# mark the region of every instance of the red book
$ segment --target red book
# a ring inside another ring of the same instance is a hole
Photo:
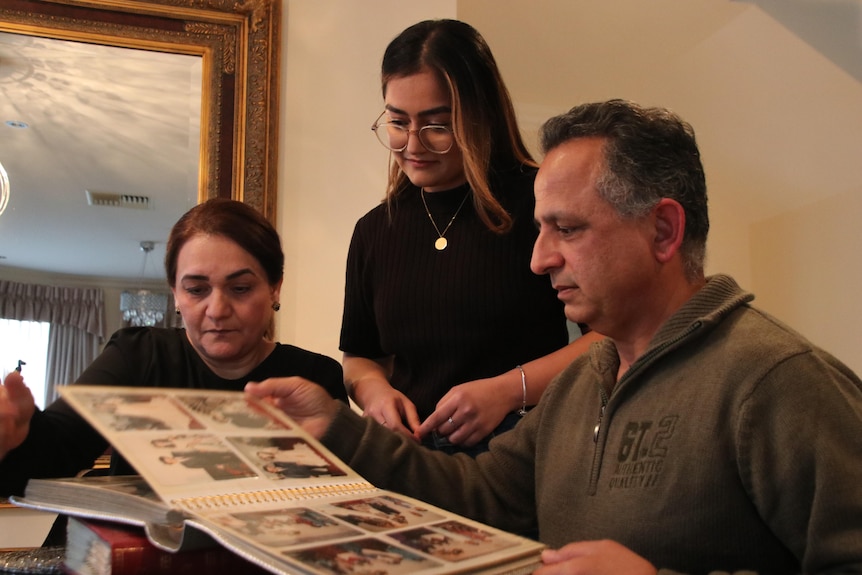
[[[68,522],[66,548],[63,570],[70,575],[134,575],[152,573],[168,575],[234,575],[238,573],[253,575],[267,573],[264,569],[247,561],[238,555],[216,544],[203,548],[168,552],[157,548],[148,540],[142,528],[123,524],[70,517]]]

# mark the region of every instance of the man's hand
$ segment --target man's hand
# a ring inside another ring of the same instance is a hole
[[[331,397],[324,388],[310,381],[300,377],[288,377],[286,378],[270,378],[261,382],[249,382],[245,387],[245,392],[253,396],[264,399],[283,411],[312,436],[319,439],[323,436],[333,420],[338,409],[338,401]]]
[[[656,575],[657,571],[649,562],[617,542],[606,540],[571,543],[558,550],[546,549],[542,554],[543,565],[535,571],[532,575]]]
[[[23,377],[19,371],[12,371],[6,377],[0,389],[0,459],[4,458],[8,452],[17,447],[23,442],[29,432],[30,421],[36,408],[33,396],[31,392],[24,383]]]

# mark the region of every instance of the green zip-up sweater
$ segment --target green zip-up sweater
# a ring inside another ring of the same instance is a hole
[[[556,377],[538,405],[511,431],[492,441],[490,451],[474,459],[429,452],[344,408],[327,433],[323,442],[370,481],[511,531],[529,530],[537,524],[540,540],[555,548],[579,540],[614,539],[646,558],[664,573],[697,573],[747,571],[762,573],[862,573],[862,382],[848,368],[777,320],[749,305],[752,299],[729,276],[715,276],[660,328],[646,352],[617,383],[618,356],[612,340],[600,342]]]

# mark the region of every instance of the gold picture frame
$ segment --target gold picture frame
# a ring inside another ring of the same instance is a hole
[[[279,0],[4,0],[0,9],[0,31],[123,47],[203,56],[203,69],[199,201],[214,197],[229,197],[247,202],[275,222],[277,181],[278,88],[281,9]]]

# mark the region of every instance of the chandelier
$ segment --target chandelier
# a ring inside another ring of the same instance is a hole
[[[7,173],[1,163],[0,165],[0,214],[2,214],[6,208],[10,193],[10,184]]]
[[[141,288],[135,291],[122,291],[120,298],[120,308],[123,314],[123,319],[133,326],[153,326],[163,320],[167,307],[167,295]],[[149,253],[154,249],[154,241],[142,241],[139,248],[145,253],[141,271],[141,280],[143,280]]]

